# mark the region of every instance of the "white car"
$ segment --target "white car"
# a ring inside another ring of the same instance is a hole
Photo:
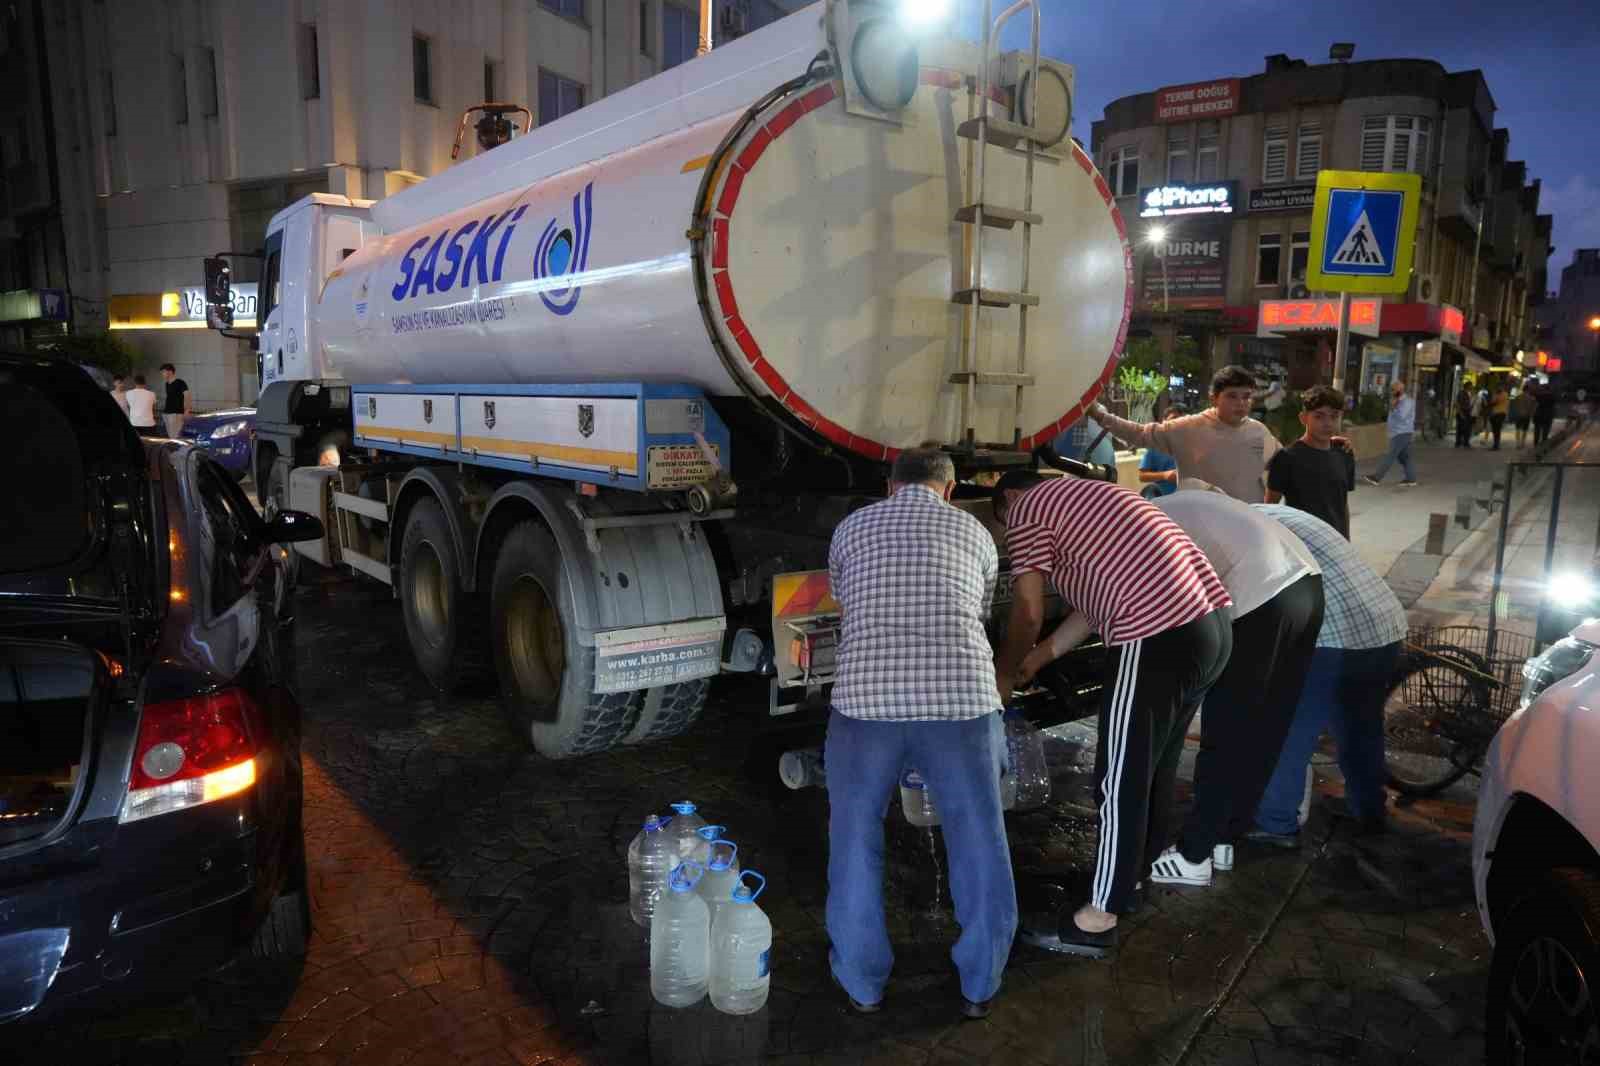
[[[1521,705],[1498,732],[1486,754],[1473,834],[1473,871],[1478,910],[1493,949],[1487,1008],[1487,1060],[1491,1063],[1600,1063],[1600,811],[1600,619],[1589,619],[1526,665]]]

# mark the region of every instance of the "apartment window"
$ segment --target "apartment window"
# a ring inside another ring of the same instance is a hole
[[[663,6],[662,63],[663,69],[674,67],[694,57],[698,44],[698,16],[696,12],[669,2]]]
[[[1258,239],[1257,269],[1256,284],[1260,286],[1273,286],[1279,283],[1281,272],[1282,234],[1261,234]]]
[[[201,98],[202,116],[207,117],[216,117],[219,112],[214,50],[208,48],[198,50],[199,63],[197,73]]]
[[[186,125],[189,118],[186,85],[186,65],[182,53],[176,53],[172,58],[171,92],[172,96],[172,104],[177,124]]]
[[[1197,144],[1195,180],[1200,183],[1217,181],[1220,176],[1220,123],[1214,120],[1200,122],[1197,127]]]
[[[539,76],[539,124],[544,125],[554,121],[584,106],[584,85],[548,71],[541,70]]]
[[[1309,257],[1310,231],[1296,231],[1291,234],[1290,282],[1303,282],[1306,276]]]
[[[1418,116],[1396,115],[1392,116],[1369,116],[1364,120],[1362,135],[1361,169],[1377,171],[1423,173],[1427,165],[1431,119]]]
[[[431,40],[421,36],[413,36],[413,65],[414,97],[417,102],[428,104],[434,104],[434,98],[431,71]]]
[[[102,83],[105,132],[107,136],[116,136],[118,132],[118,127],[115,90],[113,76],[110,70],[105,70],[103,74]]]
[[[1138,192],[1139,170],[1139,155],[1137,146],[1127,145],[1112,151],[1109,156],[1106,176],[1114,196],[1134,195]]]
[[[315,99],[320,97],[320,68],[318,32],[315,24],[303,24],[300,28],[299,53],[299,65],[300,89],[302,99]]]
[[[483,95],[482,99],[486,102],[499,101],[499,77],[498,64],[491,60],[486,60],[483,67]]]
[[[1297,138],[1296,177],[1300,179],[1314,179],[1321,168],[1321,156],[1322,138],[1320,122],[1309,122],[1300,124]]]
[[[1191,176],[1191,162],[1188,130],[1184,127],[1170,127],[1168,132],[1167,153],[1167,183],[1189,182]]]
[[[639,44],[641,54],[648,57],[655,55],[651,44],[652,32],[651,6],[649,0],[642,0],[639,4]]]
[[[584,18],[584,0],[540,0],[541,6],[556,14],[580,20]]]
[[[1266,127],[1263,139],[1263,159],[1262,180],[1265,184],[1285,181],[1288,174],[1288,127]]]

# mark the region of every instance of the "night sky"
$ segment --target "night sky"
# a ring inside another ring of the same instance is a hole
[[[1078,110],[1072,132],[1088,145],[1091,125],[1110,100],[1167,85],[1262,72],[1264,56],[1280,52],[1313,63],[1327,61],[1328,46],[1337,40],[1356,43],[1355,59],[1422,58],[1438,60],[1450,71],[1482,69],[1497,109],[1494,124],[1510,129],[1510,159],[1527,161],[1530,179],[1543,179],[1539,211],[1556,216],[1549,285],[1554,288],[1575,247],[1600,247],[1600,0],[1453,0],[1446,4],[1421,0],[1346,0],[1340,3],[1284,3],[1271,0],[1206,0],[1182,4],[1171,0],[1122,0],[1110,5],[1043,0],[1045,52],[1076,65]],[[964,32],[975,36],[981,0],[959,0]],[[1026,27],[1018,25],[1007,35],[1006,46],[1023,47]]]

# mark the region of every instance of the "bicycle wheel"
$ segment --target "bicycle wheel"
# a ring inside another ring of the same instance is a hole
[[[1470,672],[1471,665],[1450,658],[1450,650],[1407,656],[1390,685],[1384,707],[1385,759],[1390,786],[1402,794],[1417,797],[1433,796],[1461,778],[1470,768],[1474,760],[1459,742],[1441,734],[1441,724],[1475,713],[1489,704],[1488,686]]]

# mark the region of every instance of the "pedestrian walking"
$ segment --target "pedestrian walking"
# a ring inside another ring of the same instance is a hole
[[[1473,414],[1472,416],[1473,397],[1471,392],[1464,383],[1458,391],[1455,402],[1455,448],[1470,448]]]
[[[1547,383],[1540,383],[1535,390],[1535,412],[1533,418],[1534,444],[1535,448],[1549,440],[1553,424],[1556,399],[1555,389]]]
[[[1511,404],[1512,418],[1516,432],[1517,446],[1519,450],[1525,447],[1528,431],[1536,409],[1536,401],[1526,382],[1518,391]]]
[[[1504,382],[1497,381],[1490,399],[1490,423],[1493,442],[1492,450],[1500,450],[1502,430],[1510,409],[1510,397]]]
[[[1136,423],[1110,414],[1097,402],[1090,413],[1121,439],[1142,447],[1157,449],[1174,457],[1182,477],[1202,478],[1245,502],[1263,502],[1265,466],[1281,446],[1264,424],[1250,417],[1256,379],[1241,366],[1225,366],[1214,375],[1211,387],[1211,406],[1207,411],[1161,423]]]
[[[163,408],[164,420],[167,436],[173,438],[179,437],[186,420],[192,413],[192,400],[187,383],[176,375],[175,367],[170,363],[165,363],[160,368],[163,379],[166,384],[166,393]]]
[[[1147,500],[1168,495],[1176,490],[1179,473],[1176,458],[1155,448],[1147,448],[1140,462],[1139,479],[1145,486],[1141,493]],[[1184,409],[1175,404],[1169,407],[1162,420],[1167,423],[1184,416]]]
[[[135,375],[133,379],[134,387],[126,395],[130,422],[141,435],[154,436],[158,435],[155,411],[157,400],[155,393],[147,388],[144,375]]]
[[[1314,514],[1349,538],[1348,494],[1355,488],[1355,458],[1348,446],[1334,443],[1341,425],[1344,402],[1342,392],[1320,384],[1304,391],[1299,419],[1304,429],[1303,436],[1274,456],[1268,467],[1266,500],[1270,503],[1285,502],[1290,506]]]
[[[830,808],[827,922],[832,973],[858,1011],[878,1010],[894,962],[882,904],[885,802],[906,768],[918,771],[935,800],[949,857],[950,888],[961,933],[950,953],[959,973],[964,1015],[981,1018],[998,989],[1016,930],[1017,909],[999,787],[1005,744],[992,650],[985,631],[999,567],[994,539],[979,520],[948,503],[954,487],[953,463],[941,450],[911,449],[899,454],[891,470],[891,497],[855,512],[835,529],[828,556],[831,587],[842,613],[842,631],[825,748]]]
[[[111,394],[112,399],[116,402],[125,417],[129,417],[129,408],[125,378],[121,374],[113,376]]]
[[[1325,727],[1334,735],[1349,813],[1365,831],[1381,831],[1385,820],[1383,707],[1407,628],[1406,611],[1384,581],[1334,529],[1313,515],[1281,505],[1259,505],[1256,509],[1278,521],[1301,540],[1321,567],[1325,604],[1323,620],[1289,732],[1246,839],[1288,848],[1298,846],[1299,812],[1309,760]]]
[[[1190,721],[1229,658],[1232,634],[1227,591],[1200,548],[1162,511],[1133,492],[1109,483],[1012,471],[1003,476],[993,492],[994,514],[1006,527],[1013,582],[1013,605],[996,669],[1002,693],[1097,632],[1107,647],[1095,772],[1099,803],[1099,840],[1090,898],[1080,908],[1050,916],[1042,927],[1023,927],[1022,940],[1048,950],[1101,958],[1116,945],[1118,916],[1130,907],[1135,889],[1170,836],[1178,763]],[[1048,638],[1034,647],[1042,625],[1046,581],[1073,610]]]
[[[1489,393],[1486,387],[1480,386],[1474,397],[1473,414],[1477,435],[1487,437],[1488,429]]]
[[[1228,844],[1247,831],[1273,773],[1299,701],[1325,608],[1319,567],[1307,548],[1285,527],[1243,503],[1184,479],[1179,492],[1156,503],[1206,554],[1233,600],[1233,654],[1206,698],[1201,720],[1201,747],[1195,764],[1194,803],[1176,843],[1156,856],[1149,874],[1153,882],[1205,886],[1212,882],[1218,845]],[[1223,852],[1225,867],[1231,867],[1231,856]]]
[[[1406,393],[1404,383],[1396,379],[1392,387],[1392,401],[1387,419],[1386,431],[1388,439],[1388,451],[1372,474],[1363,476],[1362,480],[1373,486],[1379,485],[1391,466],[1397,461],[1402,465],[1403,477],[1399,484],[1403,487],[1414,487],[1417,483],[1411,450],[1415,413],[1415,403]]]

